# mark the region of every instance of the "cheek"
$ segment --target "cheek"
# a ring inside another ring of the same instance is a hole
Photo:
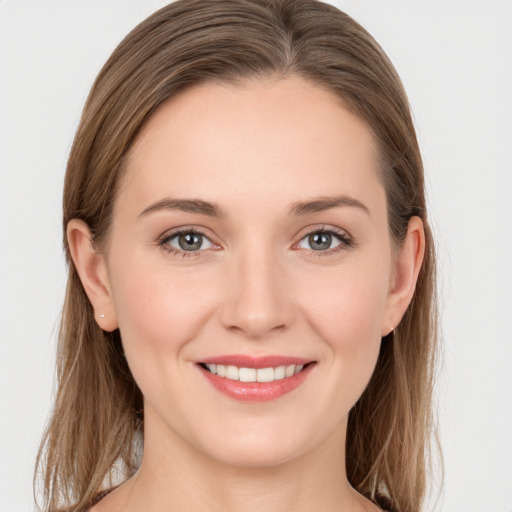
[[[337,344],[341,342],[358,344],[370,338],[380,338],[381,326],[384,317],[388,287],[388,267],[375,261],[373,265],[348,265],[344,268],[337,268],[323,275],[317,274],[313,287],[311,282],[304,282],[301,302],[304,306],[304,314],[317,331],[322,332],[325,339]]]
[[[317,274],[314,287],[308,286],[305,293],[307,283],[303,283],[303,289],[301,301],[303,307],[302,314],[311,328],[324,343],[328,354],[327,359],[338,382],[337,392],[348,400],[344,405],[351,407],[357,400],[363,391],[372,375],[380,350],[382,322],[384,318],[388,286],[389,267],[385,260],[337,268],[322,275]]]
[[[179,272],[171,272],[168,265],[148,265],[143,261],[136,261],[129,265],[125,263],[117,266],[113,273],[112,288],[117,315],[124,346],[127,353],[137,351],[137,358],[149,355],[159,358],[167,352],[175,353],[184,345],[196,336],[215,307],[215,298],[210,290],[211,284],[199,276],[190,274],[187,270]],[[204,282],[204,286],[197,285]]]

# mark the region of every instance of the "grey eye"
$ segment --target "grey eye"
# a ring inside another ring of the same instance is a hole
[[[318,231],[305,236],[299,243],[299,247],[316,251],[324,251],[338,246],[342,243],[340,239],[336,236],[328,232],[324,231]]]
[[[207,249],[212,247],[212,243],[203,235],[199,233],[195,232],[188,232],[184,233],[180,233],[171,237],[167,243],[171,246],[177,249],[189,252],[193,251],[197,251],[203,249]]]

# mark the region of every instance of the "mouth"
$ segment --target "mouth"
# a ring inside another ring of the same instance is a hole
[[[259,402],[273,400],[297,388],[306,380],[312,369],[316,366],[317,362],[300,358],[275,356],[255,358],[248,356],[223,356],[196,363],[206,380],[216,389],[229,397],[240,401],[251,402]]]
[[[314,360],[305,364],[296,364],[282,365],[274,367],[259,368],[247,367],[240,367],[233,365],[229,365],[209,363],[199,363],[200,366],[212,374],[225,379],[247,383],[255,383],[253,382],[265,383],[272,382],[292,377],[300,373],[314,363]]]

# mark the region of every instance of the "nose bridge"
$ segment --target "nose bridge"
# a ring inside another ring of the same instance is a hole
[[[247,244],[233,255],[230,276],[230,282],[226,284],[229,291],[223,309],[222,320],[226,328],[239,331],[252,338],[260,338],[278,329],[283,329],[287,327],[291,319],[291,305],[286,291],[285,274],[276,253],[269,247],[264,248],[261,244]]]

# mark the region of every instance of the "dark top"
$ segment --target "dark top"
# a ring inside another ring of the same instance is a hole
[[[92,500],[83,508],[78,512],[87,512],[102,499],[116,488],[117,486],[100,492],[96,494]]]

